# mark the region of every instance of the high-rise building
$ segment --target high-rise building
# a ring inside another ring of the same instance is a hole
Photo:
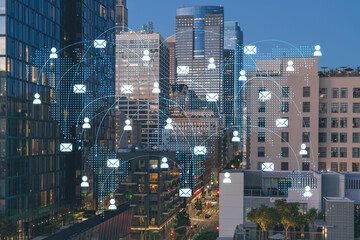
[[[175,49],[176,37],[175,35],[170,37],[166,40],[169,46],[169,58],[170,62],[169,69],[169,82],[170,84],[174,84],[175,83],[176,75],[176,62]]]
[[[126,0],[116,0],[116,24],[117,28],[116,29],[116,33],[118,33],[122,31],[128,31],[128,10],[126,4]]]
[[[158,146],[161,142],[161,133],[166,121],[169,117],[168,111],[169,81],[169,49],[166,42],[161,35],[157,33],[149,34],[138,32],[124,32],[117,35],[116,46],[117,44],[116,63],[117,67],[116,74],[116,93],[118,97],[118,110],[125,113],[126,117],[131,121],[131,125],[140,124],[141,128],[141,133],[140,142],[131,142],[131,139],[138,139],[131,136],[135,133],[133,130],[124,132],[124,128],[116,130],[119,137],[129,137],[128,143],[131,144],[141,143],[146,148]],[[148,61],[143,60],[144,56],[150,57]]]

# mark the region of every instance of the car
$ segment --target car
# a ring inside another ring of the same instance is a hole
[[[213,215],[209,212],[205,214],[205,217],[206,219],[211,217]]]

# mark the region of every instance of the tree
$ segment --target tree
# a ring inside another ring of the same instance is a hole
[[[247,214],[247,218],[251,221],[259,225],[262,230],[266,232],[275,228],[275,226],[279,224],[280,216],[277,210],[278,209],[271,208],[265,205],[262,205],[258,208],[254,208]]]
[[[1,217],[0,220],[0,238],[2,239],[6,239],[11,237],[16,236],[17,228],[17,227],[16,223],[9,218],[7,217]]]
[[[212,231],[206,231],[208,232],[204,232],[199,235],[194,239],[196,240],[216,240],[218,236],[218,232]]]
[[[182,210],[184,211],[179,212],[176,217],[175,220],[175,229],[178,228],[176,231],[180,234],[182,235],[186,233],[187,229],[191,224],[190,218],[186,210]]]
[[[284,199],[280,199],[282,200],[276,200],[275,202],[275,206],[278,211],[280,215],[280,222],[283,226],[287,237],[287,234],[290,227],[301,227],[304,223],[304,216],[299,212],[299,208],[300,204],[297,202],[293,203],[289,203]]]

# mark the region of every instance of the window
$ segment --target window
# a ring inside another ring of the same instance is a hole
[[[327,97],[327,88],[320,88],[319,91],[319,98],[322,99],[326,99]]]
[[[332,98],[339,98],[339,88],[332,88]]]
[[[338,163],[336,162],[331,162],[331,171],[338,171]]]
[[[303,127],[308,127],[306,128],[310,127],[310,117],[303,117]]]
[[[310,148],[308,147],[306,147],[307,154],[305,155],[300,156],[303,158],[309,158],[310,154]]]
[[[347,133],[340,133],[340,143],[347,143]]]
[[[303,112],[310,112],[310,102],[303,102]]]
[[[282,102],[281,109],[283,113],[285,113],[289,112],[289,102]]]
[[[288,162],[281,162],[281,170],[288,170],[289,169],[289,165]]]
[[[326,128],[327,126],[327,119],[325,118],[319,118],[319,128]]]
[[[340,91],[340,97],[343,98],[347,98],[348,96],[348,89],[346,88],[341,88]]]
[[[338,113],[339,111],[339,104],[337,103],[332,103],[331,106],[331,113]]]
[[[340,171],[347,171],[347,163],[345,162],[340,162]]]
[[[336,143],[338,142],[338,133],[331,133],[331,142]]]
[[[360,143],[360,133],[352,133],[352,142],[355,143]]]
[[[153,183],[158,181],[158,174],[156,173],[149,173],[149,182],[152,182]]]
[[[339,126],[339,119],[337,118],[331,118],[331,128],[338,128]]]
[[[310,97],[310,87],[303,87],[303,97]]]
[[[258,142],[265,142],[265,132],[258,132]]]
[[[289,140],[289,132],[281,132],[281,139],[282,137],[281,142],[288,142]]]
[[[326,157],[327,155],[327,148],[325,147],[319,147],[319,157]]]
[[[100,4],[100,17],[105,18],[106,18],[106,7],[104,5]]]
[[[303,132],[302,135],[302,141],[303,143],[308,142],[310,142],[310,133],[306,132]]]
[[[352,171],[355,172],[359,172],[359,163],[357,162],[353,162],[352,165]]]
[[[262,166],[263,162],[257,162],[257,170],[262,170]]]
[[[289,87],[282,87],[282,97],[285,98],[289,97]]]
[[[360,88],[354,88],[353,91],[353,98],[360,98]]]
[[[347,113],[348,111],[348,104],[346,103],[340,103],[340,113]]]
[[[265,127],[265,117],[258,117],[258,127]]]
[[[340,118],[340,128],[347,128],[347,118]]]
[[[281,147],[281,157],[289,157],[289,148],[287,147]]]
[[[139,193],[145,192],[145,184],[138,184],[138,189]]]
[[[319,103],[319,112],[320,114],[324,114],[327,113],[327,104],[325,103]]]
[[[360,156],[360,148],[352,148],[352,158],[359,158]]]
[[[157,169],[158,167],[158,160],[150,160],[149,163],[150,168],[153,169]]]
[[[309,171],[310,169],[310,163],[308,162],[302,162],[302,170],[305,171]]]
[[[360,103],[353,103],[353,113],[360,113]]]
[[[265,102],[260,102],[259,108],[258,111],[260,113],[264,113],[266,109],[265,108]]]
[[[340,148],[340,158],[346,158],[347,156],[347,148]]]
[[[319,162],[318,165],[318,169],[319,171],[324,170],[326,170],[326,162]]]
[[[352,127],[355,128],[360,128],[360,118],[353,118],[353,120]]]
[[[258,147],[258,157],[265,157],[265,147]]]
[[[321,132],[319,134],[319,141],[320,143],[324,143],[327,142],[327,133]]]
[[[150,191],[150,193],[157,193],[158,191],[158,184],[151,184],[149,185]]]
[[[331,147],[331,157],[336,158],[338,157],[338,151],[339,151],[337,147]]]

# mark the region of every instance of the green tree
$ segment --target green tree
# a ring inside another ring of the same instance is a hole
[[[259,225],[263,232],[267,233],[267,231],[272,230],[276,227],[275,226],[279,224],[280,216],[277,210],[278,209],[271,208],[265,205],[262,205],[258,208],[254,208],[247,214],[247,218],[251,221]]]
[[[17,227],[16,223],[9,218],[7,217],[1,217],[0,220],[0,235],[1,239],[6,239],[11,237],[16,236],[17,228]]]
[[[293,228],[297,227],[301,228],[301,227],[304,223],[305,222],[304,217],[301,213],[300,215],[299,208],[300,204],[297,202],[293,203],[289,203],[284,199],[280,199],[282,200],[276,200],[275,202],[275,206],[278,211],[280,215],[280,222],[283,226],[285,231],[286,237],[287,235],[290,227],[294,227]]]
[[[218,232],[212,231],[206,231],[208,232],[204,232],[199,235],[194,239],[196,240],[216,240],[218,236]]]
[[[176,217],[175,220],[175,225],[176,233],[177,231],[180,235],[184,235],[186,233],[187,229],[191,224],[190,218],[188,212],[187,214],[186,210],[182,210],[184,211],[179,212]]]

